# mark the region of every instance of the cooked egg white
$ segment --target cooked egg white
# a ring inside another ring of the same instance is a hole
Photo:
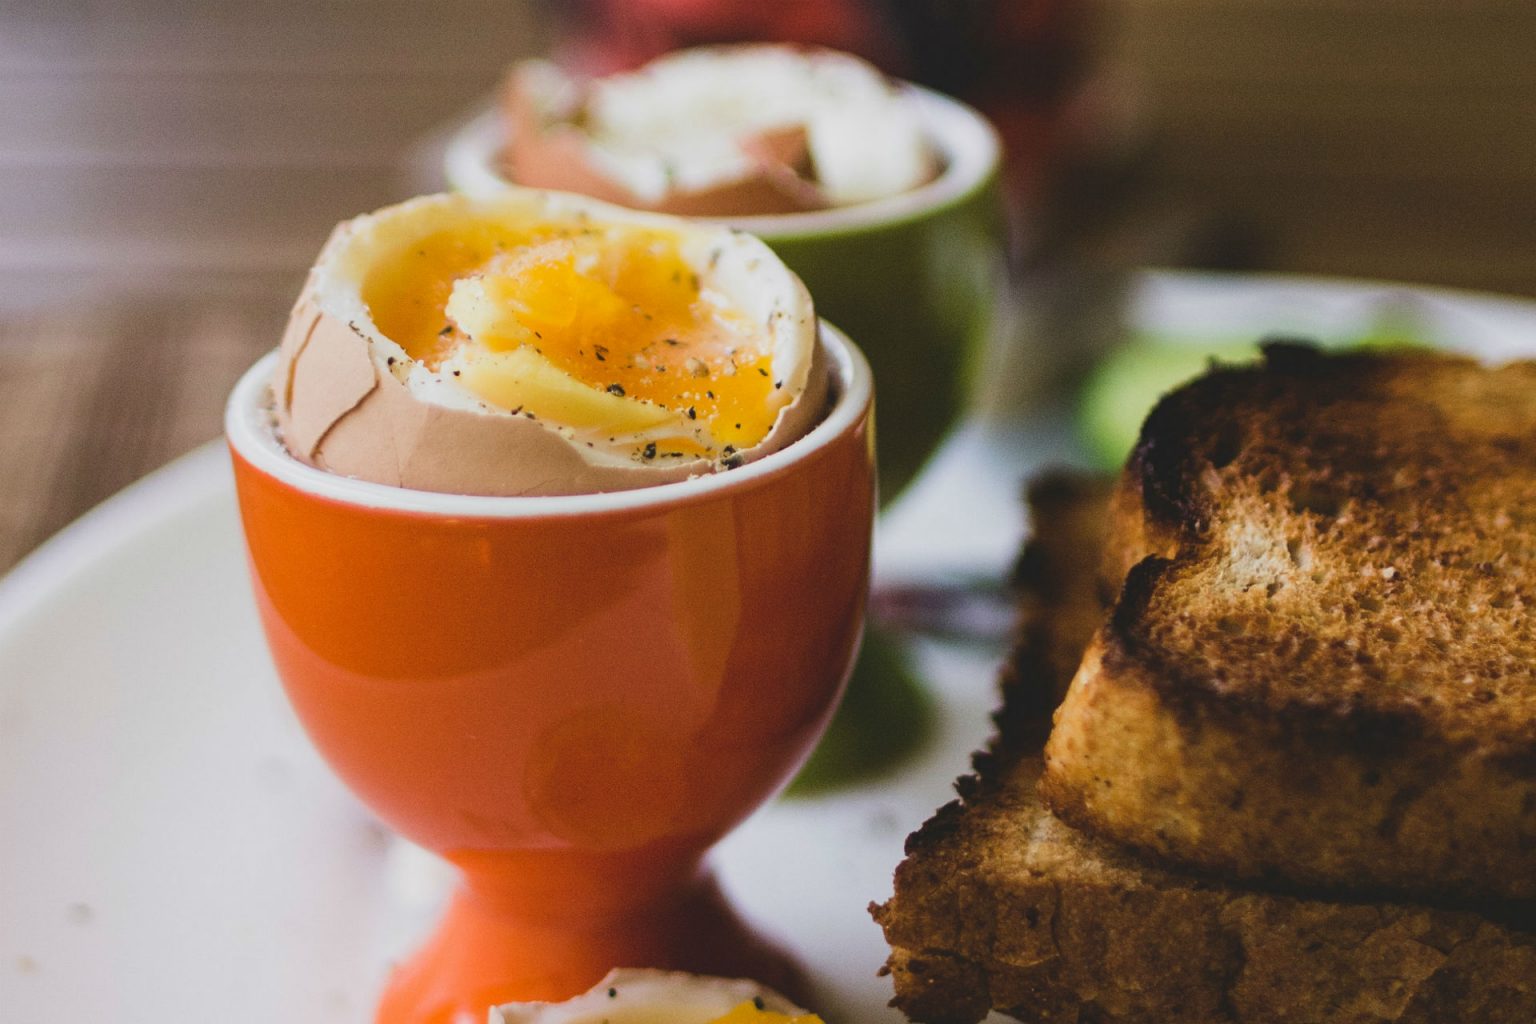
[[[579,124],[586,148],[578,154],[563,146],[546,155],[534,151],[545,143],[537,136],[512,140],[525,173],[560,175],[575,158],[632,194],[635,204],[657,209],[761,176],[764,166],[750,141],[787,129],[802,129],[820,206],[847,205],[898,194],[923,184],[935,174],[936,158],[911,100],[869,63],[847,54],[772,45],[688,49],[662,57],[634,71],[594,80],[582,99],[580,86],[546,61],[523,64],[513,78],[519,101],[534,105],[543,124]],[[741,208],[714,212],[736,215],[783,211]],[[743,198],[766,196],[766,192],[741,192]]]
[[[491,1009],[489,1024],[823,1024],[819,1017],[796,1007],[780,995],[752,981],[646,969],[616,969],[586,993],[562,1002],[512,1003]]]

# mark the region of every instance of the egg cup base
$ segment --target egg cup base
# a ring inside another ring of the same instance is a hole
[[[787,952],[762,935],[729,905],[713,875],[706,872],[653,902],[620,916],[571,916],[535,921],[520,917],[463,884],[453,895],[444,916],[426,944],[394,970],[376,1013],[376,1024],[482,1021],[489,1007],[508,1002],[559,1001],[591,988],[615,966],[677,970],[731,978],[750,978],[803,1004],[811,1000],[804,970]]]

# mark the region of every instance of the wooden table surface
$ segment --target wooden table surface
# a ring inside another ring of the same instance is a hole
[[[220,434],[223,402],[234,381],[258,356],[275,345],[292,299],[275,293],[266,298],[227,299],[194,304],[178,299],[125,301],[0,318],[0,473],[0,573],[78,515],[167,461]]]

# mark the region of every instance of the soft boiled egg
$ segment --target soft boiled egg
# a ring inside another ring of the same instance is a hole
[[[632,207],[699,216],[729,217],[788,213],[854,204],[895,195],[924,184],[938,171],[938,160],[909,91],[897,87],[872,65],[848,53],[775,44],[700,47],[667,54],[635,70],[582,82],[547,61],[525,61],[508,76],[504,106],[510,139],[504,158],[507,174],[521,184],[572,189]]]
[[[422,197],[340,224],[322,251],[284,333],[273,389],[277,429],[290,454],[322,469],[372,481],[426,490],[493,495],[566,494],[628,489],[731,468],[784,447],[809,429],[823,411],[827,385],[811,298],[797,277],[758,239],[729,229],[620,208],[581,196],[510,188],[493,200],[444,195]]]
[[[489,1024],[822,1024],[821,1018],[795,1006],[782,996],[752,981],[646,969],[615,969],[590,991],[563,1002],[512,1003],[490,1009]]]

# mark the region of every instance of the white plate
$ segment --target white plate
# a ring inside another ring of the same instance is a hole
[[[115,497],[48,543],[0,583],[0,1021],[10,1024],[95,1020],[129,1024],[206,1019],[237,1024],[364,1022],[389,962],[430,924],[445,876],[417,851],[391,840],[329,776],[300,733],[280,695],[253,615],[226,457],[217,446],[195,453]],[[725,884],[745,910],[806,959],[827,991],[825,1012],[842,1020],[891,1020],[888,982],[875,976],[886,950],[864,907],[886,897],[904,837],[950,795],[949,785],[987,734],[995,655],[932,645],[922,651],[928,675],[943,704],[939,740],[897,778],[830,798],[772,804],[725,842],[716,857]],[[1131,321],[1162,333],[1353,332],[1376,316],[1381,302],[1411,299],[1431,337],[1496,359],[1536,350],[1536,305],[1388,286],[1158,274],[1138,282]],[[961,433],[883,526],[878,558],[888,578],[941,571],[1001,573],[1019,539],[1016,482],[1026,467],[1069,452],[1058,423],[1051,429],[1003,439],[974,428]]]

